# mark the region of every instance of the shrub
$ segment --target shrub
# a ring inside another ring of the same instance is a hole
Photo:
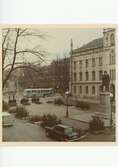
[[[49,115],[43,115],[42,118],[42,125],[41,123],[42,127],[50,126],[53,126],[61,122],[60,121],[60,120],[57,119],[56,115],[52,115],[48,114]]]
[[[58,105],[64,105],[64,101],[60,98],[56,99],[55,99],[54,103]]]
[[[16,113],[17,111],[17,107],[12,107],[7,111],[10,113]]]
[[[9,104],[7,102],[3,101],[2,104],[3,111],[7,111],[9,108]]]
[[[21,118],[29,116],[29,114],[24,107],[20,106],[22,107],[17,107],[16,117],[19,118]]]
[[[53,103],[53,101],[49,100],[50,101],[46,101],[46,103]]]
[[[37,115],[33,115],[35,116],[31,116],[29,119],[30,122],[38,122],[42,120],[42,117]]]
[[[78,101],[77,102],[76,107],[78,107],[84,109],[90,109],[90,104],[88,102]]]
[[[89,123],[89,130],[92,132],[102,130],[104,130],[104,122],[98,117],[93,117],[93,118]]]

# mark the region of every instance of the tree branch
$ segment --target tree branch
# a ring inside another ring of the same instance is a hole
[[[18,40],[19,34],[19,29],[17,29],[16,38],[14,46],[14,55],[12,65],[10,70],[8,74],[3,82],[3,88],[6,82],[9,78],[13,70],[16,58],[16,52]]]
[[[29,49],[27,50],[17,51],[16,54],[29,53],[34,55],[41,59],[44,63],[46,61],[42,58],[45,56],[44,53],[38,52],[40,51],[30,50]]]

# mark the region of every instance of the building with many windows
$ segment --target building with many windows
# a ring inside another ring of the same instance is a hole
[[[115,56],[116,58],[115,49],[115,29],[109,28],[105,29],[103,29],[103,37],[101,38],[96,39],[86,44],[79,48],[75,49],[73,49],[73,44],[71,40],[71,50],[70,55],[71,53],[70,60],[70,81],[69,88],[71,93],[73,97],[80,98],[95,98],[95,99],[99,98],[100,91],[102,80],[102,75],[106,70],[110,77],[110,90],[115,92]]]

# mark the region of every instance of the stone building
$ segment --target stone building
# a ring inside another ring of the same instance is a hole
[[[115,56],[116,58],[115,49],[115,29],[111,28],[106,28],[108,29],[103,29],[103,37],[101,38],[96,39],[86,44],[79,48],[75,49],[73,49],[73,44],[71,40],[71,50],[70,55],[71,53],[70,60],[70,81],[69,88],[71,93],[73,97],[79,98],[83,98],[88,99],[88,98],[99,99],[100,87],[101,87],[102,79],[102,75],[104,71],[107,71],[110,77],[110,90],[115,93]]]

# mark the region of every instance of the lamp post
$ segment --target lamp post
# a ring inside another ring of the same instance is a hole
[[[112,117],[112,107],[113,95],[114,94],[110,93],[110,105],[111,109],[110,116],[110,127],[112,127],[113,120]]]
[[[68,108],[68,104],[69,92],[67,92],[69,91],[65,92],[66,100],[66,118],[70,117],[69,116]]]

